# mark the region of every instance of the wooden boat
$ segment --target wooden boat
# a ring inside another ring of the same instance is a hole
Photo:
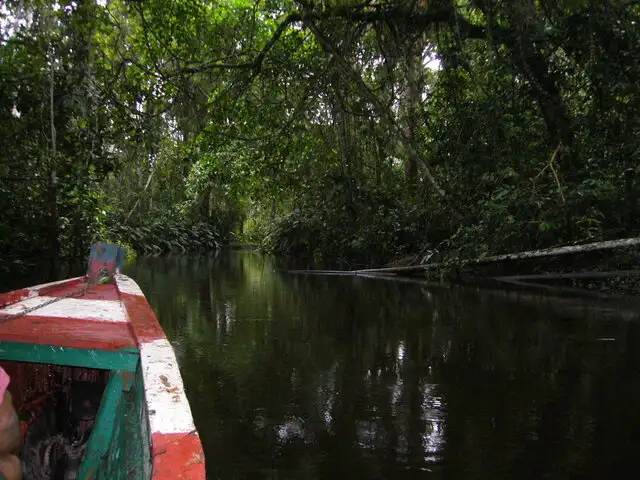
[[[30,469],[38,471],[30,462],[38,463],[42,455],[53,455],[52,438],[61,438],[60,430],[72,419],[76,427],[83,425],[82,440],[67,441],[77,447],[74,468],[68,453],[65,468],[77,470],[63,478],[94,479],[205,479],[205,459],[200,439],[194,423],[173,349],[139,286],[128,276],[112,272],[109,283],[97,282],[95,269],[90,265],[88,275],[0,294],[0,365],[11,377],[9,388],[20,418],[23,444],[21,453],[26,480]],[[46,467],[53,478],[51,458],[46,458]],[[69,416],[55,422],[62,411]],[[83,409],[90,411],[88,415],[79,412]]]

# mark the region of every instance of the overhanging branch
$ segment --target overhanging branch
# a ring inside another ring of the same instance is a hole
[[[422,158],[410,140],[404,133],[391,114],[388,108],[385,107],[380,100],[366,84],[359,73],[351,66],[331,42],[315,25],[312,21],[304,20],[304,23],[315,36],[319,43],[328,53],[332,55],[342,68],[352,79],[357,84],[364,95],[371,103],[384,123],[401,141],[403,145],[410,154],[418,158]],[[427,163],[423,161],[425,172],[427,179],[442,198],[446,197],[445,192],[434,177]]]
[[[202,73],[210,70],[221,69],[239,69],[252,70],[253,76],[258,75],[262,67],[264,61],[266,57],[288,27],[295,22],[301,21],[303,17],[299,13],[295,12],[289,14],[278,26],[269,40],[253,61],[240,63],[215,62],[209,63],[195,67],[189,67],[183,68],[178,72],[169,73],[165,75],[168,79],[183,74],[191,74]]]
[[[482,39],[487,37],[487,32],[485,28],[471,23],[457,13],[454,6],[443,7],[430,11],[418,12],[398,6],[361,4],[353,6],[340,6],[317,11],[307,7],[304,11],[289,13],[278,26],[269,40],[258,54],[252,61],[237,63],[221,61],[210,62],[202,65],[182,68],[178,71],[166,73],[164,77],[169,78],[185,74],[195,74],[218,69],[251,70],[253,76],[258,75],[267,56],[289,26],[297,22],[301,22],[307,26],[314,21],[346,20],[370,24],[384,22],[401,23],[410,28],[423,30],[432,25],[440,23],[445,23],[455,27],[464,38]],[[494,36],[507,33],[492,28],[492,32]]]

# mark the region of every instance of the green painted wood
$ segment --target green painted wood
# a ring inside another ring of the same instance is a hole
[[[8,342],[0,341],[0,359],[5,360],[31,362],[90,368],[135,372],[139,357],[139,350],[132,348],[123,349],[116,351],[110,351],[91,349],[70,348],[51,345],[29,344],[17,342]]]
[[[118,416],[119,407],[122,402],[123,392],[129,385],[132,375],[127,375],[121,371],[112,371],[108,380],[96,419],[96,422],[92,430],[81,466],[77,478],[81,480],[87,480],[96,478],[104,456],[109,450],[115,426],[122,420]]]
[[[132,478],[139,479],[150,479],[152,470],[151,441],[149,421],[142,370],[141,365],[136,373],[135,388],[131,390],[134,395],[129,414],[126,430],[126,437],[131,454],[129,459],[128,472],[133,473]]]
[[[97,475],[97,480],[146,480],[151,478],[151,457],[143,379],[140,368],[136,371],[133,383],[129,391],[124,392],[118,410],[113,434],[108,451],[103,457],[101,466]]]
[[[102,460],[96,472],[95,479],[100,480],[117,480],[130,478],[127,474],[126,467],[126,463],[131,453],[127,448],[126,437],[126,418],[131,392],[123,392],[123,394],[117,410],[113,434],[111,438],[107,452],[102,456]]]

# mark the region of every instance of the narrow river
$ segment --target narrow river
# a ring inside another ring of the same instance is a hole
[[[438,287],[361,278],[288,275],[267,258],[252,252],[222,252],[215,257],[142,258],[124,271],[141,285],[174,346],[203,445],[210,479],[414,479],[627,478],[636,469],[640,444],[640,323],[636,309],[535,295]]]

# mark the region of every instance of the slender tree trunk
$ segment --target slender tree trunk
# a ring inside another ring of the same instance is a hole
[[[419,84],[420,76],[420,63],[417,57],[417,49],[415,45],[410,45],[407,52],[406,59],[406,86],[404,98],[404,112],[407,140],[414,148],[408,151],[404,168],[405,180],[409,186],[415,186],[417,178],[419,157],[416,140],[417,126],[416,110],[420,100],[420,88]]]
[[[376,150],[377,156],[375,166],[375,172],[376,186],[382,186],[382,171],[386,158],[386,150],[384,147],[383,138],[379,137],[375,139],[376,145]]]
[[[49,246],[49,278],[51,282],[56,279],[56,271],[57,267],[59,250],[58,227],[57,190],[57,162],[56,135],[54,105],[54,55],[52,55],[50,62],[50,83],[49,87],[50,107],[50,120],[51,150],[49,184],[49,234],[48,238]]]
[[[340,161],[342,166],[344,178],[346,186],[347,202],[348,211],[356,218],[353,195],[353,178],[352,165],[354,161],[354,150],[348,124],[348,115],[345,111],[345,102],[341,95],[343,90],[343,86],[340,78],[337,73],[334,78],[334,99],[333,116],[338,138],[337,137],[340,156]]]
[[[531,83],[531,97],[538,105],[546,126],[549,138],[549,148],[554,149],[560,145],[564,147],[558,158],[558,163],[565,166],[565,170],[570,174],[576,172],[579,167],[575,164],[574,139],[571,117],[564,101],[561,90],[556,78],[549,67],[548,54],[543,51],[544,45],[536,42],[537,32],[542,26],[544,21],[534,2],[530,0],[511,0],[503,5],[510,22],[509,33],[503,39],[505,45],[508,49],[512,62],[520,74]],[[484,13],[491,20],[492,2],[485,0],[474,0],[474,2]],[[490,26],[493,21],[489,20]]]
[[[207,204],[207,209],[206,213],[207,223],[210,223],[215,212],[216,206],[216,201],[215,196],[213,191],[213,187],[210,187],[206,194],[207,195],[206,206]]]

